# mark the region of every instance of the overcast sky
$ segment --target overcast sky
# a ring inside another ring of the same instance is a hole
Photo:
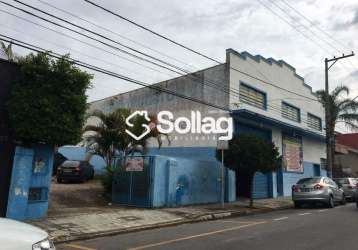
[[[339,56],[342,52],[349,53],[354,49],[358,54],[358,2],[354,0],[208,0],[199,1],[179,0],[100,0],[92,0],[99,4],[190,47],[221,61],[225,61],[225,49],[232,48],[240,52],[247,51],[254,55],[259,54],[265,57],[271,57],[284,60],[296,68],[299,75],[303,76],[308,84],[316,90],[324,87],[324,57]],[[176,74],[130,57],[90,40],[30,16],[22,12],[1,4],[0,10],[7,11],[37,23],[71,36],[76,39],[70,38],[42,28],[0,11],[0,33],[14,37],[62,54],[70,53],[72,57],[150,83],[176,76]],[[192,71],[214,65],[212,62],[171,44],[80,0],[21,0],[27,3],[103,34],[125,44]],[[340,84],[348,85],[352,89],[351,97],[358,95],[358,56],[337,63],[330,71],[330,83],[332,88]],[[94,86],[88,93],[90,101],[99,99],[138,87],[137,85],[93,72],[95,77],[93,82]],[[46,5],[45,2],[111,30],[106,31]],[[11,0],[4,1],[25,9],[29,9]],[[22,55],[27,52],[15,46],[14,51]],[[313,21],[313,25],[292,9],[297,10],[307,18]],[[106,49],[107,53],[97,48]],[[156,50],[165,55],[150,50]],[[98,48],[89,46],[90,43]],[[145,46],[138,45],[137,41]],[[126,61],[126,58],[135,62]],[[132,39],[134,43],[126,39]],[[78,39],[87,43],[81,43]]]

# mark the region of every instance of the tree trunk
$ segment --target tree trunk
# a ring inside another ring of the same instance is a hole
[[[254,175],[252,175],[248,178],[250,178],[250,206],[249,204],[250,208],[253,208],[253,199],[254,183]]]

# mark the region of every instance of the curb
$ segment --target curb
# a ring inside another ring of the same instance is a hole
[[[179,219],[174,221],[167,222],[154,224],[121,229],[92,233],[88,233],[77,235],[64,236],[53,239],[54,243],[59,244],[80,240],[84,240],[96,238],[100,237],[117,235],[147,230],[167,227],[180,225],[200,222],[212,220],[217,220],[226,218],[235,217],[247,216],[266,213],[282,210],[289,209],[293,207],[292,205],[287,205],[277,208],[260,208],[255,211],[246,210],[242,211],[236,211],[234,210],[216,213],[203,214],[196,217]]]

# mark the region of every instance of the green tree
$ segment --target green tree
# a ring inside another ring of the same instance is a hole
[[[62,145],[78,143],[81,139],[87,105],[87,101],[86,90],[90,87],[90,83],[92,76],[76,67],[64,57],[58,60],[52,59],[46,54],[40,53],[35,55],[31,54],[18,60],[20,79],[14,82],[13,81],[8,106],[11,126],[15,132],[16,139],[26,144],[31,143],[43,143],[60,146]]]
[[[96,111],[88,115],[88,123],[91,123],[84,128],[84,137],[86,141],[84,144],[91,149],[92,153],[99,155],[106,161],[106,173],[102,180],[102,183],[107,193],[110,193],[112,189],[112,181],[114,170],[114,158],[120,153],[124,156],[136,151],[143,153],[145,153],[147,149],[147,142],[149,138],[155,138],[157,141],[160,148],[162,144],[162,134],[158,132],[155,125],[156,121],[152,115],[149,122],[142,116],[138,116],[131,120],[133,127],[129,128],[126,124],[126,119],[131,113],[131,111],[127,109],[118,109],[110,113],[106,114],[100,111]],[[150,133],[149,133],[140,140],[136,140],[126,133],[125,130],[128,129],[134,134],[139,135],[143,133],[145,129],[141,124],[146,124],[150,125],[151,129]],[[91,125],[96,122],[98,124]]]
[[[342,123],[346,125],[349,129],[356,130],[358,129],[358,112],[357,114],[358,106],[358,102],[353,99],[347,97],[350,92],[348,87],[344,86],[338,86],[327,97],[324,90],[320,90],[316,92],[317,96],[319,100],[322,104],[324,108],[329,108],[330,115],[330,119],[327,123],[326,126],[328,137],[332,139],[330,143],[326,146],[331,149],[332,155],[332,161],[334,164],[335,144],[335,130],[337,123]],[[328,169],[329,171],[333,171],[332,169]]]
[[[4,42],[0,42],[1,47],[1,51],[3,51],[3,52],[9,61],[14,62],[18,60],[18,59],[15,55],[12,49],[12,43],[9,43],[9,44],[7,47]]]
[[[224,162],[225,166],[237,172],[241,175],[245,175],[250,181],[250,207],[253,207],[253,193],[254,177],[256,172],[266,173],[277,170],[281,167],[281,158],[279,152],[277,148],[273,142],[262,139],[252,135],[247,135],[243,134],[245,135],[235,136],[229,143],[229,149],[224,151]],[[221,162],[221,152],[219,149],[217,152],[217,157]]]

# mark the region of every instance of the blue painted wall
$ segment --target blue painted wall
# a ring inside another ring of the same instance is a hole
[[[219,162],[215,161],[200,161],[196,159],[189,159],[176,157],[160,156],[145,156],[146,158],[150,157],[152,166],[150,166],[151,184],[147,191],[147,195],[151,200],[151,207],[170,207],[194,204],[199,204],[220,202],[221,194],[221,166]],[[130,186],[137,186],[141,183],[135,183],[136,179],[131,177],[130,172],[121,172],[118,181],[113,181],[113,202],[124,204],[140,206],[140,204],[134,204],[130,202],[123,203],[127,196],[128,190],[131,190]],[[235,186],[235,174],[232,170],[225,169],[224,175],[225,179],[226,201],[233,201],[236,199]],[[132,197],[128,200],[135,200],[136,197]],[[142,172],[134,172],[138,176]],[[127,183],[124,188],[123,185],[124,183]]]
[[[315,176],[314,169],[314,163],[308,162],[304,162],[304,172],[302,173],[297,173],[283,172],[283,196],[291,196],[291,191],[292,185],[296,184],[299,179],[307,177],[311,177]],[[321,169],[321,176],[327,176],[327,172],[325,170]]]
[[[17,146],[15,152],[8,203],[7,213],[6,217],[19,220],[42,218],[47,215],[49,194],[50,190],[54,150],[53,147],[45,145],[35,145],[31,148],[26,148]],[[39,191],[35,199],[29,199],[29,197],[34,197],[29,190],[36,189]]]
[[[86,148],[84,147],[70,146],[63,146],[58,149],[59,153],[63,154],[64,156],[70,160],[78,160],[82,161],[85,160],[86,156]],[[91,159],[90,160],[90,164],[93,165],[95,171],[95,175],[100,175],[104,174],[105,170],[105,162],[103,158],[97,155],[93,155]]]
[[[220,179],[221,175],[221,165],[216,161],[200,161],[195,159],[191,159],[175,157],[171,158],[160,156],[156,156],[153,187],[153,207],[172,206],[177,206],[193,204],[211,203],[220,202],[221,194],[221,183]],[[226,170],[226,197],[228,201],[233,201],[236,199],[235,186],[235,176],[234,172],[230,170]]]
[[[30,186],[31,179],[32,173],[32,165],[33,157],[34,153],[32,149],[20,147],[16,147],[14,159],[13,164],[13,170],[11,180],[6,217],[19,220],[23,220],[26,219],[26,212],[28,204],[28,193]]]
[[[216,148],[214,147],[164,147],[160,148],[154,147],[156,148],[149,148],[148,153],[148,154],[153,155],[163,155],[168,156],[185,158],[194,159],[216,160]]]

